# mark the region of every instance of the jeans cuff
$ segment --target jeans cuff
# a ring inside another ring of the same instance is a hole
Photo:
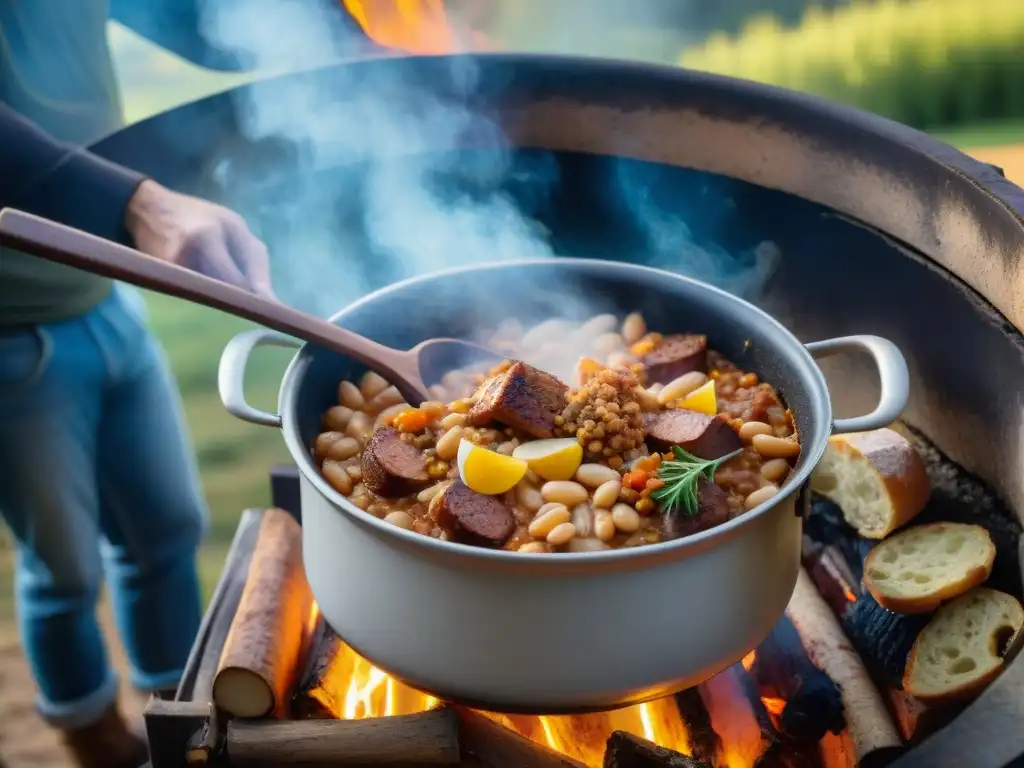
[[[169,689],[176,689],[183,674],[182,668],[170,671],[152,674],[133,671],[131,675],[131,684],[138,692],[148,694]]]
[[[41,696],[37,697],[36,707],[42,719],[52,726],[65,730],[72,730],[86,727],[98,721],[107,710],[116,703],[119,684],[116,673],[110,672],[107,678],[97,690],[76,700],[68,702],[50,702]]]

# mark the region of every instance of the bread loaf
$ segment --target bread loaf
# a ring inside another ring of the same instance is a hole
[[[811,486],[814,491],[828,498],[841,508],[847,521],[864,538],[881,539],[913,519],[924,507],[930,495],[930,482],[923,463],[913,446],[905,437],[892,429],[880,429],[874,431],[831,436],[823,457],[812,474]]]
[[[893,536],[873,548],[864,561],[864,585],[881,606],[897,613],[910,614],[925,613],[985,582],[991,572],[996,551],[988,531],[980,526],[957,523],[935,523],[913,527]]]
[[[1024,610],[1017,599],[1008,594],[982,587],[978,587],[939,608],[929,623],[920,633],[911,651],[904,675],[903,684],[905,691],[928,705],[941,705],[971,698],[997,677],[1009,652],[1020,640],[1024,623]]]

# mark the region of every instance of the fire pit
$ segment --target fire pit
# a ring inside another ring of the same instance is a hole
[[[226,202],[242,211],[269,242],[284,299],[325,314],[355,295],[421,269],[543,247],[560,255],[627,259],[688,272],[747,295],[808,341],[859,331],[889,337],[906,353],[911,369],[911,401],[899,426],[924,455],[934,492],[923,520],[971,520],[988,529],[999,550],[990,586],[1021,597],[1020,524],[1024,490],[1020,445],[1022,418],[1015,382],[1024,379],[1023,194],[997,172],[917,132],[875,117],[779,90],[694,73],[601,61],[496,55],[364,61],[276,78],[156,116],[100,143],[99,153],[139,168],[171,186]],[[923,708],[896,685],[919,625],[878,612],[858,586],[868,546],[820,499],[805,524],[804,572],[784,621],[742,664],[679,696],[612,713],[560,718],[487,715],[429,701],[358,659],[319,622],[294,562],[249,570],[262,551],[284,552],[288,524],[275,523],[278,546],[260,545],[278,514],[247,512],[176,701],[153,701],[147,714],[155,768],[219,762],[225,765],[359,764],[769,766],[1004,766],[1024,755],[1024,662],[1016,661],[979,698],[961,708]],[[251,613],[283,616],[250,647],[256,689],[269,679],[277,716],[253,721],[212,713],[213,680],[226,650],[242,648],[228,636],[252,576],[275,572],[280,578],[259,589],[278,597]],[[839,417],[866,411],[879,394],[870,366],[852,359],[824,366]],[[299,514],[288,479],[280,476],[274,504]],[[257,105],[285,104],[300,120],[270,119]],[[381,96],[402,107],[400,121],[380,117]],[[437,255],[428,265],[416,253]]]

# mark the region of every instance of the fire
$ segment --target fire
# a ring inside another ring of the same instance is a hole
[[[437,55],[487,47],[487,39],[478,32],[472,31],[458,21],[446,10],[444,0],[341,0],[344,7],[371,39],[383,46],[416,54]]]
[[[617,730],[625,731],[685,754],[690,753],[688,735],[673,698],[668,698],[610,712],[567,716],[545,716],[537,717],[488,713],[482,714],[527,738],[561,752],[570,757],[592,766],[602,766],[606,740]],[[344,692],[337,704],[338,713],[342,719],[357,719],[418,713],[437,706],[440,702],[401,683],[375,667],[345,645],[331,660],[327,675],[332,682],[332,688]],[[320,611],[314,606],[309,626],[315,626]]]

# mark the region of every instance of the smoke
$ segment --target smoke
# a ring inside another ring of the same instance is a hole
[[[556,163],[549,156],[524,165],[491,119],[473,108],[479,73],[472,59],[453,57],[448,62],[450,80],[444,97],[402,77],[400,67],[337,67],[327,76],[292,77],[286,89],[272,81],[239,90],[237,108],[242,132],[253,143],[283,142],[291,148],[286,171],[276,168],[257,183],[238,168],[239,160],[225,159],[217,170],[226,203],[246,216],[271,246],[276,289],[285,301],[315,314],[326,315],[386,281],[481,261],[542,258],[556,255],[551,234],[530,215],[530,201],[541,202],[560,185]],[[203,33],[212,44],[254,62],[258,71],[311,70],[344,57],[352,51],[352,40],[330,16],[341,12],[327,3],[286,0],[208,0],[203,10]],[[779,255],[769,247],[735,258],[721,248],[696,245],[684,221],[654,205],[642,181],[619,169],[608,179],[644,236],[646,263],[689,274],[742,294],[758,291],[774,268]],[[571,286],[552,287],[564,306],[574,294]],[[468,145],[487,149],[469,154],[459,149]]]

